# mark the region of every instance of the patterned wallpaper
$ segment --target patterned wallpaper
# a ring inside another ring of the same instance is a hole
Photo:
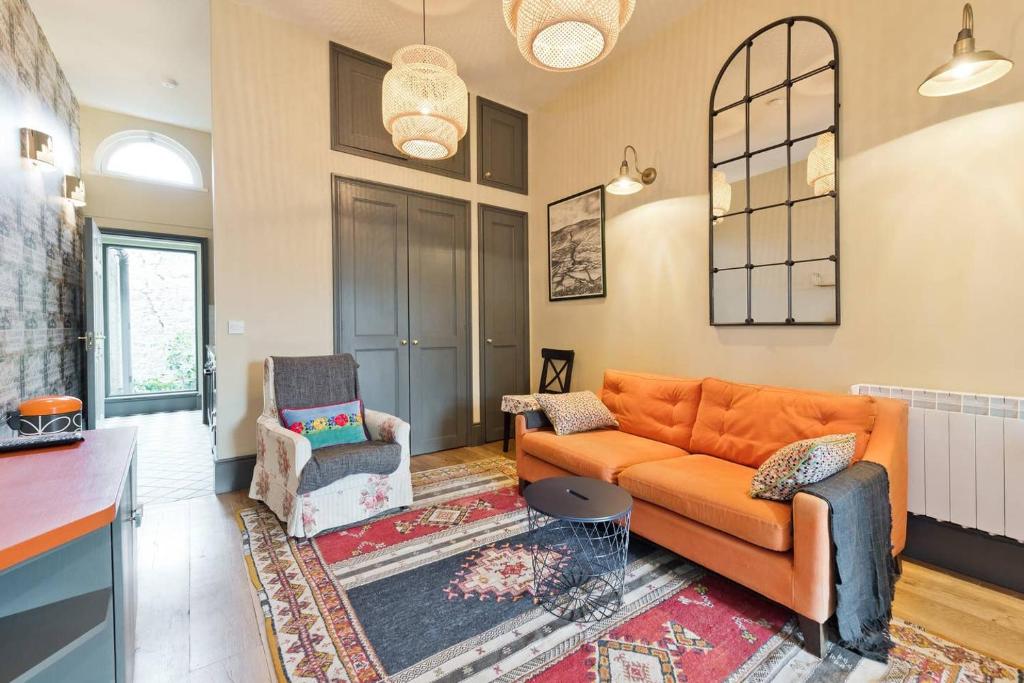
[[[81,349],[77,339],[83,327],[82,250],[82,214],[60,200],[63,174],[79,175],[80,163],[78,102],[26,0],[0,0],[0,413],[7,414],[22,398],[51,393],[81,395]],[[19,128],[34,128],[53,136],[57,168],[44,171],[25,165],[20,156]],[[9,435],[6,425],[0,425],[0,435]]]

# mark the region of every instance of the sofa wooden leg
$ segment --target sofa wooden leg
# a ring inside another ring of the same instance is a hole
[[[894,557],[894,562],[895,570],[897,577],[901,577],[903,573],[903,559],[901,554]]]
[[[525,488],[531,483],[525,480],[520,477],[518,480],[518,490],[520,495],[523,495]]]
[[[824,658],[827,641],[825,629],[825,625],[808,618],[797,614],[800,628],[803,635],[804,641],[804,649],[819,658]]]

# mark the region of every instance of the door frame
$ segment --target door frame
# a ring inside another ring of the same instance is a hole
[[[368,188],[399,192],[424,198],[442,200],[462,205],[465,213],[466,227],[466,246],[465,261],[467,289],[465,314],[469,329],[466,336],[468,365],[466,389],[468,399],[465,408],[467,430],[464,437],[466,447],[472,444],[474,427],[473,418],[473,383],[474,369],[472,359],[472,288],[473,280],[471,275],[472,229],[471,201],[456,197],[412,189],[398,185],[376,182],[350,176],[331,173],[332,219],[332,303],[333,319],[332,328],[334,353],[343,353],[341,346],[341,299],[342,283],[338,256],[339,232],[338,210],[339,188],[340,183],[360,185]]]
[[[195,392],[173,392],[114,398],[115,403],[133,404],[136,409],[132,414],[143,414],[179,410],[197,409],[205,413],[208,399],[206,395],[202,372],[206,349],[210,345],[209,302],[210,298],[209,283],[209,238],[117,228],[107,228],[96,223],[103,237],[121,237],[168,242],[180,242],[198,245],[199,293],[197,300],[199,329],[197,336],[197,387]],[[100,293],[106,300],[106,242],[104,242],[103,271],[104,292]],[[109,367],[103,390],[104,402],[108,403],[112,399],[109,395]],[[193,393],[198,397],[198,404],[189,405]],[[105,334],[108,321],[104,316]],[[109,354],[109,348],[105,348],[104,354]]]
[[[522,364],[524,376],[519,378],[526,392],[529,392],[531,375],[530,366],[530,319],[529,242],[529,213],[500,206],[478,202],[477,225],[478,278],[477,284],[478,296],[478,347],[480,352],[478,356],[478,371],[480,379],[480,398],[481,404],[479,429],[481,442],[485,442],[487,433],[486,412],[484,401],[487,394],[486,376],[484,360],[486,311],[484,305],[485,263],[484,252],[484,210],[496,211],[523,218],[524,257],[522,266],[524,289],[523,295],[526,308],[522,347]]]

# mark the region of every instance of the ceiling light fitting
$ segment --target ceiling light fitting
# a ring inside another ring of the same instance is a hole
[[[607,192],[618,195],[629,195],[640,191],[645,186],[650,185],[657,179],[657,170],[650,166],[641,172],[636,151],[632,145],[627,145],[624,149],[623,158],[618,175],[606,185]],[[627,156],[628,150],[632,150],[634,158],[634,172],[630,172]]]
[[[953,57],[931,73],[919,87],[918,91],[922,96],[937,97],[953,95],[973,90],[998,80],[1013,68],[1013,62],[999,54],[989,50],[976,50],[973,32],[974,24],[973,9],[969,3],[964,5],[962,28],[953,47]]]
[[[468,126],[468,91],[464,81],[458,76],[456,62],[446,51],[426,44],[424,0],[423,5],[423,43],[404,47],[395,52],[392,59],[392,68],[384,77],[382,92],[382,115],[384,127],[392,136],[393,145],[402,153],[414,158],[429,160],[448,159],[458,152],[458,142],[466,133]]]
[[[812,187],[815,196],[823,196],[835,190],[835,135],[829,131],[818,136],[815,147],[808,155],[806,167],[806,179],[808,186]]]
[[[714,217],[713,223],[716,225],[720,223],[724,220],[723,216],[728,213],[731,207],[732,189],[724,172],[716,170],[712,172],[712,213]]]
[[[551,71],[571,71],[584,68],[601,60],[613,50],[622,28],[626,25],[634,11],[636,0],[503,0],[503,13],[507,27],[516,39],[519,50],[525,59],[534,66]]]

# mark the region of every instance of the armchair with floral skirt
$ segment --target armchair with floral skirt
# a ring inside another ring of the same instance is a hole
[[[330,529],[359,522],[393,509],[411,505],[412,499],[410,464],[410,425],[396,417],[372,409],[351,415],[352,423],[363,422],[369,439],[359,435],[359,442],[316,447],[299,426],[282,424],[282,409],[309,409],[359,401],[357,365],[350,354],[313,357],[267,357],[264,366],[264,409],[257,421],[257,457],[249,497],[263,501],[285,525],[288,534],[297,537],[312,536]],[[338,424],[348,423],[348,418],[339,415]]]

